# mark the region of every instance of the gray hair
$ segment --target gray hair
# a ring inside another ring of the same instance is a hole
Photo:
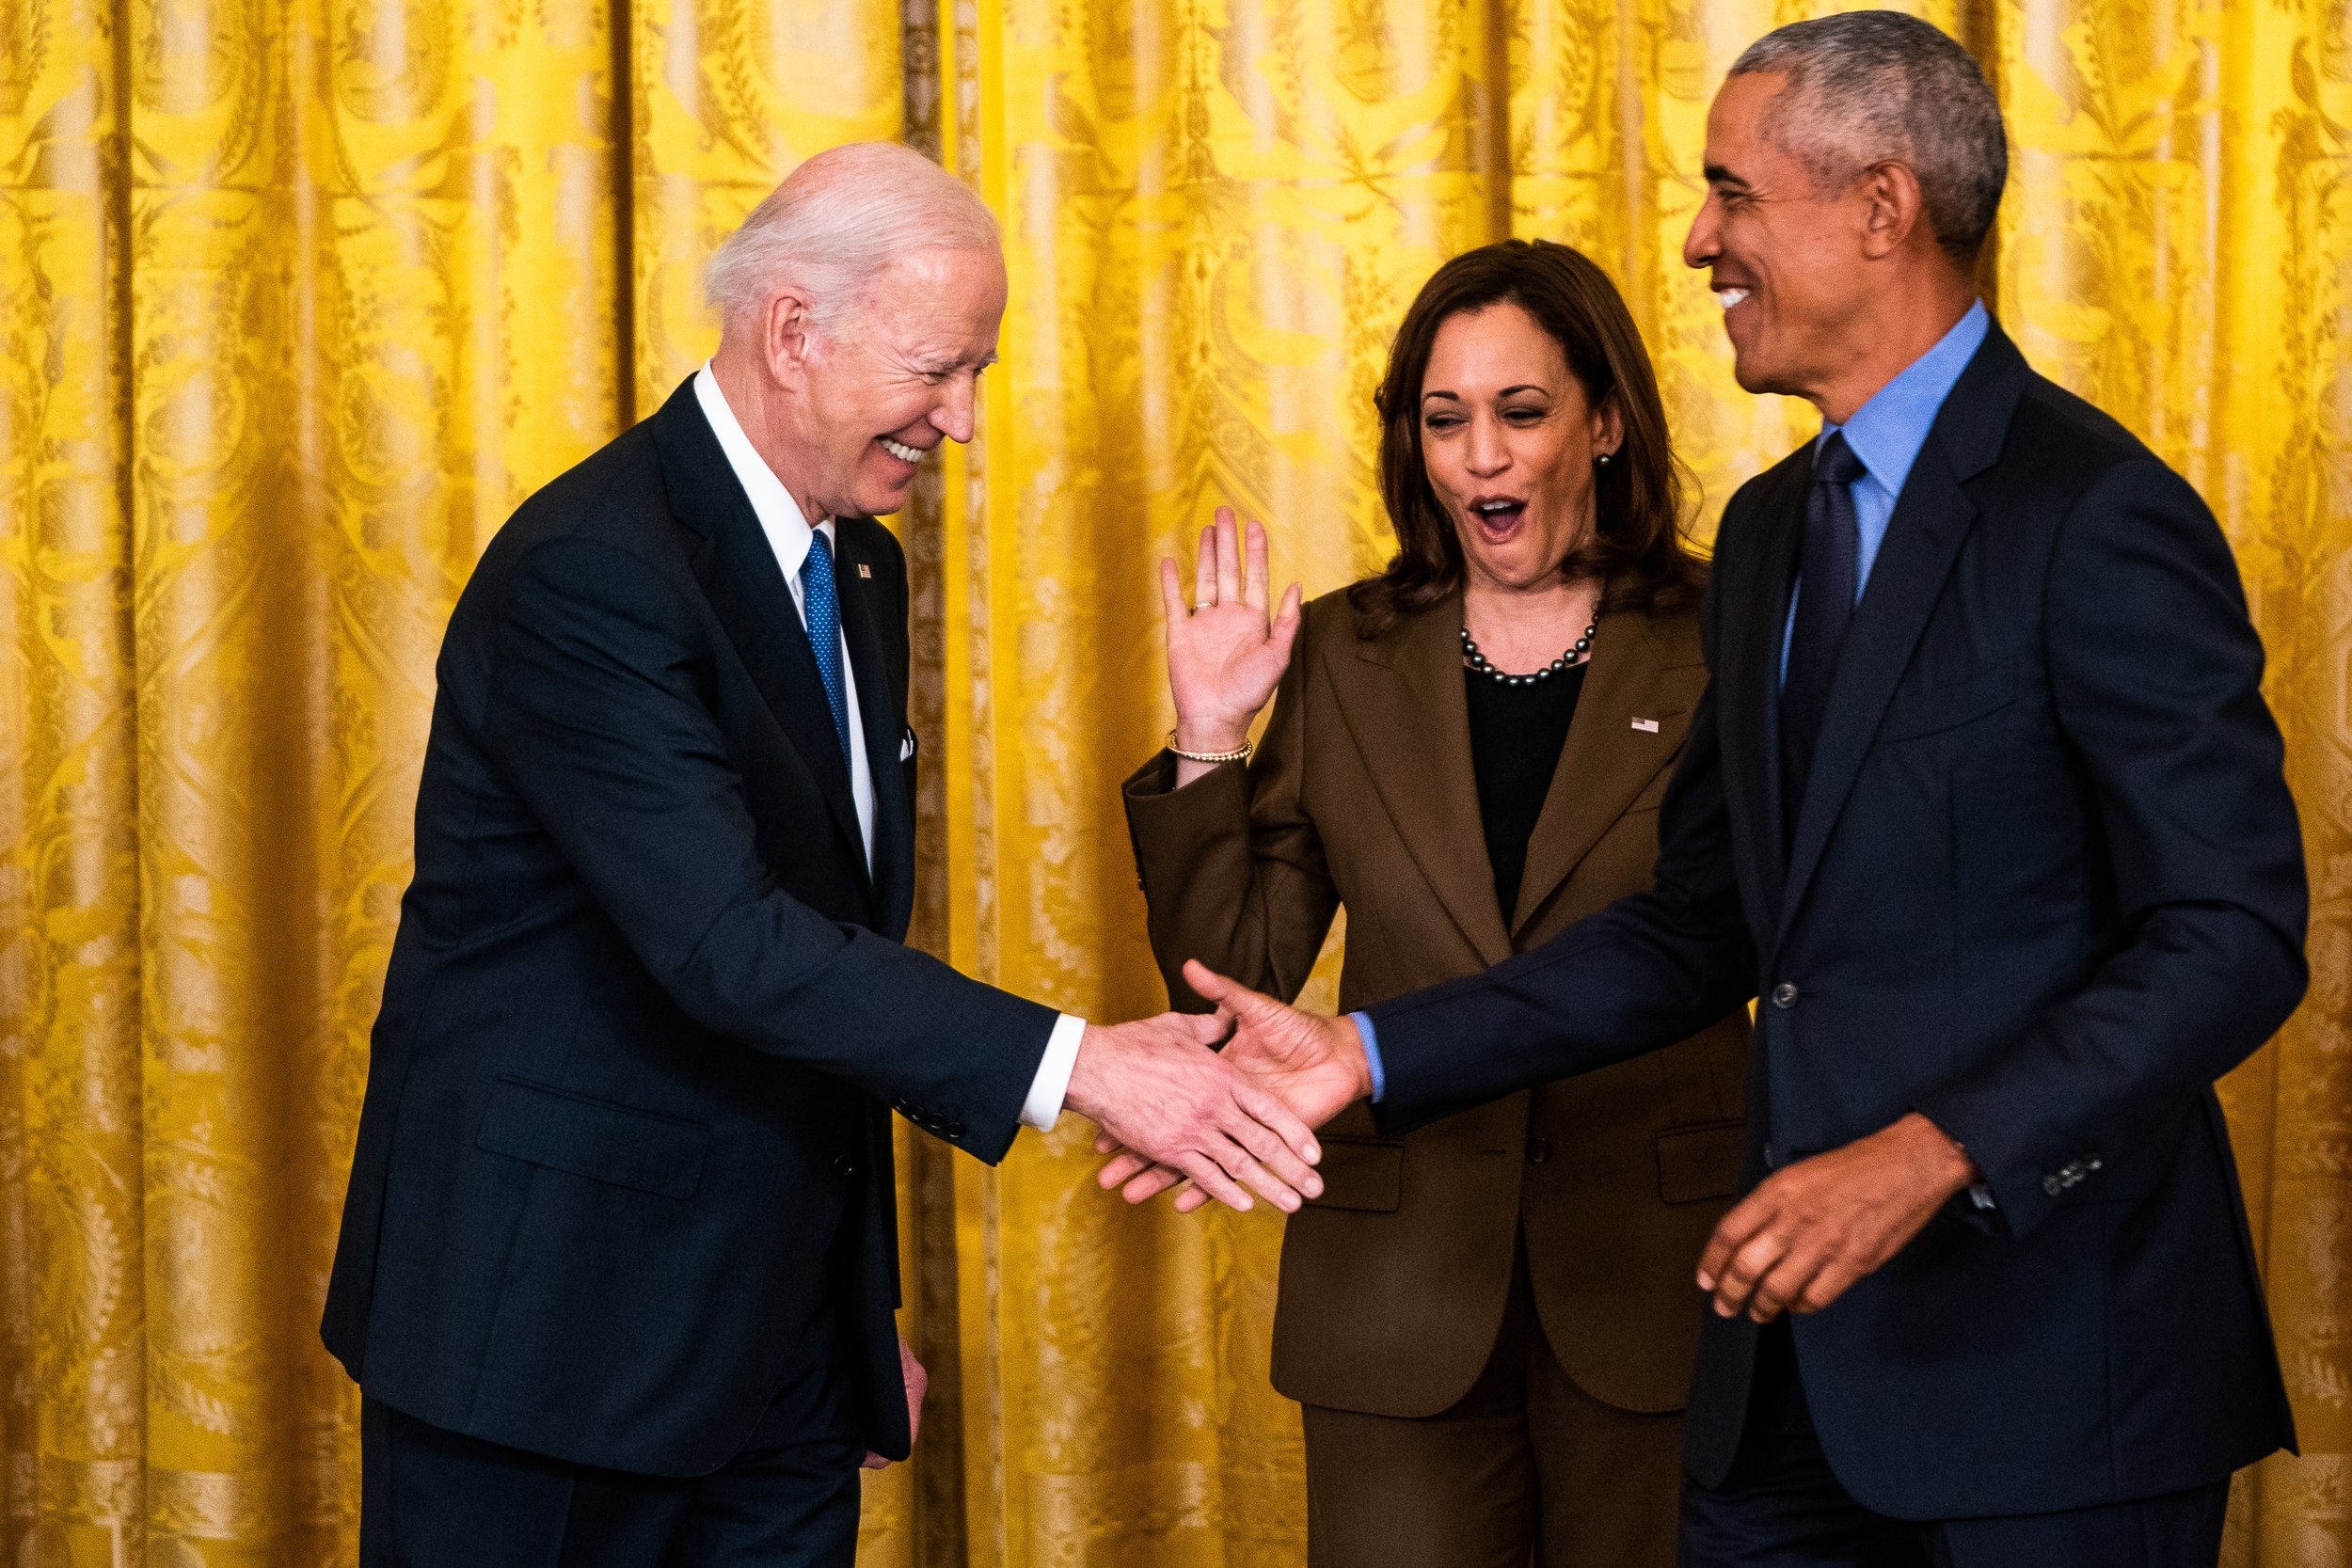
[[[1871,164],[1892,160],[1909,166],[1919,183],[1928,220],[1942,248],[1963,262],[1973,261],[1992,228],[2007,174],[2008,147],[1998,102],[1977,63],[1961,44],[1928,23],[1898,10],[1855,10],[1782,26],[1747,48],[1728,74],[1781,73],[1788,79],[1768,115],[1766,135],[1806,165],[1819,189],[1844,191]]]
[[[997,250],[1000,241],[996,221],[974,192],[920,153],[899,143],[864,142],[837,146],[808,158],[771,193],[712,256],[704,273],[707,298],[728,327],[764,309],[782,285],[794,284],[809,293],[817,325],[830,330],[863,301],[869,282],[893,258],[918,249]]]

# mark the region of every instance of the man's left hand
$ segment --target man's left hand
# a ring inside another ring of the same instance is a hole
[[[904,1336],[899,1335],[899,1343],[902,1372],[907,1399],[911,1446],[919,1435],[922,1409],[928,1387],[928,1372],[915,1356]],[[863,1468],[878,1470],[887,1468],[892,1462],[869,1449],[863,1463]]]
[[[1775,1171],[1722,1218],[1701,1257],[1697,1285],[1713,1295],[1715,1311],[1727,1318],[1745,1310],[1756,1323],[1768,1323],[1784,1311],[1809,1313],[1826,1308],[1862,1277],[1882,1266],[1905,1245],[1950,1198],[1980,1179],[1965,1151],[1924,1116],[1914,1112],[1877,1133]]]

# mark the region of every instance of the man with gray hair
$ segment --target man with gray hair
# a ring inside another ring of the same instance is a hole
[[[908,587],[900,547],[873,516],[898,510],[927,454],[973,432],[977,378],[992,360],[1008,287],[993,218],[965,188],[907,148],[863,144],[803,163],[718,252],[708,284],[724,321],[718,354],[656,414],[531,498],[491,543],[452,615],[417,810],[416,861],[387,980],[323,1335],[363,1390],[361,1561],[368,1568],[849,1567],[855,1550],[859,1468],[908,1455],[924,1379],[892,1323],[898,1290],[891,1111],[986,1162],[1001,1160],[1022,1124],[1046,1129],[1068,1105],[1238,1207],[1319,1193],[1309,1130],[1208,1050],[1216,1023],[1177,1015],[1105,1029],[988,988],[901,944],[913,901],[915,736],[906,722]]]
[[[1805,398],[1822,414],[1822,433],[1735,495],[1722,518],[1701,633],[1712,672],[1662,809],[1656,883],[1487,973],[1332,1020],[1310,1017],[1198,970],[1194,988],[1239,1015],[1228,1052],[1316,1122],[1367,1093],[1383,1131],[1401,1132],[1481,1101],[1661,1048],[1757,996],[1742,1192],[1697,1261],[1711,1306],[1685,1417],[1684,1568],[2212,1568],[2232,1473],[2294,1440],[2215,1080],[2261,1045],[2302,996],[2307,889],[2279,733],[2260,693],[2263,657],[2227,543],[2196,493],[2119,424],[2031,371],[1975,295],[1974,261],[1993,224],[2007,158],[1997,103],[1965,51],[1923,21],[1875,10],[1782,27],[1739,60],[1708,116],[1705,200],[1684,249],[1717,292],[1743,388]]]

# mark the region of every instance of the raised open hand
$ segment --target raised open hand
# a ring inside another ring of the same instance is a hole
[[[1253,721],[1273,694],[1287,665],[1300,620],[1300,591],[1295,582],[1284,591],[1279,613],[1268,619],[1268,547],[1264,528],[1254,520],[1248,525],[1246,548],[1232,508],[1219,507],[1213,526],[1202,529],[1199,546],[1193,607],[1184,605],[1176,561],[1164,557],[1160,568],[1171,692],[1177,718],[1177,744],[1188,751],[1219,752],[1239,749]]]
[[[1252,1207],[1251,1190],[1289,1212],[1323,1189],[1311,1167],[1321,1152],[1310,1128],[1280,1100],[1210,1049],[1225,1029],[1218,1017],[1172,1013],[1111,1027],[1088,1026],[1073,1069],[1065,1103],[1097,1122],[1106,1137],[1147,1157],[1146,1163],[1176,1171],[1169,1183],[1189,1179],[1199,1192],[1242,1211]]]
[[[1352,1021],[1300,1011],[1218,974],[1194,959],[1186,961],[1184,976],[1199,994],[1217,1005],[1216,1020],[1230,1020],[1234,1032],[1221,1055],[1251,1083],[1279,1099],[1306,1126],[1320,1126],[1372,1089],[1360,1036]],[[1097,1141],[1098,1152],[1117,1155],[1097,1176],[1103,1188],[1122,1187],[1128,1202],[1140,1203],[1184,1181],[1184,1174],[1147,1158],[1145,1152],[1107,1133]],[[1186,1213],[1204,1205],[1210,1196],[1196,1189],[1178,1194],[1176,1207]]]

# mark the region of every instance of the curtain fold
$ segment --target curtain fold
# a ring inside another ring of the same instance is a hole
[[[329,1564],[354,1558],[357,1398],[314,1335],[383,966],[396,922],[440,626],[480,548],[520,499],[664,399],[716,341],[698,279],[707,251],[797,160],[843,139],[903,137],[975,184],[1003,219],[1013,293],[976,443],[928,469],[899,518],[915,590],[914,724],[924,739],[916,940],[974,974],[1105,1022],[1160,1007],[1115,788],[1168,724],[1152,567],[1222,501],[1270,522],[1278,574],[1327,591],[1384,559],[1369,403],[1397,316],[1442,258],[1506,233],[1569,239],[1616,276],[1647,336],[1709,528],[1728,492],[1813,428],[1809,409],[1737,390],[1712,298],[1679,261],[1712,88],[1750,39],[1813,8],[1746,0],[9,0],[0,14],[0,1560],[16,1564]],[[2317,1568],[2352,1559],[2352,21],[2344,0],[1929,0],[1920,9],[1978,51],[2009,111],[2015,167],[1984,284],[2033,361],[2126,421],[2201,486],[2230,531],[2265,642],[2313,874],[2312,997],[2278,1040],[2224,1085],[2306,1451],[2244,1477],[2232,1513],[2231,1563]],[[861,1560],[871,1568],[1297,1565],[1305,1534],[1295,1414],[1264,1383],[1279,1220],[1129,1212],[1094,1191],[1089,1129],[1074,1117],[991,1171],[915,1135],[899,1145],[909,1332],[935,1377],[919,1458],[870,1480]]]

